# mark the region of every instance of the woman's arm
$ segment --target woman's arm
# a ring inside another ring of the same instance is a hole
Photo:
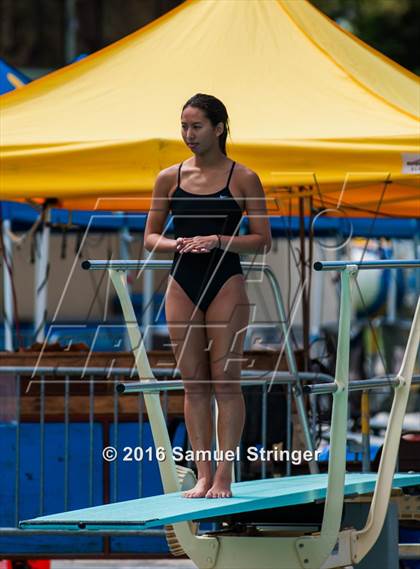
[[[153,191],[150,211],[149,211],[146,224],[144,236],[144,245],[147,250],[155,252],[175,252],[178,241],[163,236],[162,234],[169,211],[169,200],[168,195],[170,190],[174,183],[176,174],[176,167],[171,166],[158,174]]]
[[[245,198],[245,207],[249,220],[249,235],[231,237],[227,235],[220,236],[221,248],[232,252],[243,253],[256,253],[260,254],[267,253],[271,248],[272,241],[270,224],[268,216],[264,191],[260,180],[257,174],[245,167],[237,178],[238,184]]]

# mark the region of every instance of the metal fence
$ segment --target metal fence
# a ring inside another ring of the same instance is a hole
[[[53,475],[55,485],[60,487],[60,496],[55,498],[53,507],[58,511],[74,510],[74,486],[75,468],[79,469],[82,491],[76,508],[129,499],[126,490],[130,484],[130,499],[147,495],[150,490],[160,492],[155,479],[153,489],[145,488],[145,466],[144,454],[154,443],[148,432],[142,393],[130,394],[136,399],[135,414],[130,410],[129,421],[120,408],[121,399],[136,388],[137,382],[123,383],[133,376],[133,368],[115,368],[104,379],[104,368],[40,367],[35,369],[30,367],[2,366],[0,370],[0,381],[3,387],[0,421],[3,468],[2,523],[0,523],[0,536],[22,535],[17,523],[24,517],[32,517],[53,513],[49,499],[52,493],[47,491]],[[251,372],[244,370],[242,380],[244,386],[258,386],[261,391],[261,420],[259,444],[265,449],[267,438],[267,401],[272,383],[284,385],[284,397],[288,399],[286,423],[286,449],[292,449],[291,389],[295,379],[291,373],[265,370]],[[165,419],[169,420],[168,407],[170,391],[183,389],[177,370],[160,368],[152,370],[162,386],[162,403]],[[136,474],[127,480],[121,473],[121,463],[118,459],[107,462],[102,455],[104,448],[113,447],[120,453],[125,446],[136,450],[137,456],[130,455],[135,464]],[[62,400],[62,410],[53,414],[47,410],[50,390]],[[98,393],[104,394],[104,384],[108,399],[107,413],[95,411]],[[84,391],[82,407],[78,413],[71,413],[71,399],[75,394],[80,395],[81,385]],[[178,429],[173,432],[172,443],[184,445],[185,426],[179,421]],[[163,536],[163,530],[149,530],[144,532],[130,531],[125,533],[135,535]],[[25,406],[25,396],[35,392],[35,408],[28,410]],[[261,460],[259,476],[267,477],[267,463]],[[315,379],[313,373],[300,373],[300,380],[306,381]],[[236,481],[242,479],[241,462],[235,465]],[[317,381],[331,382],[331,376],[318,374]],[[32,472],[22,460],[30,453]],[[291,465],[286,456],[286,475],[291,473]],[[82,424],[84,429],[76,433],[72,427]],[[130,441],[125,441],[128,423],[130,427]],[[59,453],[52,458],[50,445]],[[49,432],[54,427],[55,440]],[[29,491],[27,477],[32,478]],[[160,477],[157,468],[153,475]],[[75,444],[77,437],[84,439]],[[137,457],[142,452],[143,460]],[[173,376],[169,382],[163,380]]]
[[[114,368],[111,374],[104,378],[104,368],[38,368],[35,375],[32,367],[10,367],[0,367],[0,382],[9,379],[9,393],[3,395],[3,411],[7,408],[7,417],[3,416],[0,427],[3,431],[2,460],[3,493],[1,497],[4,523],[0,523],[0,538],[22,536],[22,531],[16,528],[21,518],[38,516],[55,511],[66,511],[74,509],[75,468],[85,490],[81,494],[77,509],[99,504],[137,498],[160,492],[158,468],[151,469],[144,459],[154,442],[148,431],[142,394],[148,387],[135,381],[127,382],[133,375],[132,368]],[[267,399],[273,382],[285,386],[285,396],[290,400],[290,390],[294,383],[294,376],[288,372],[256,371],[251,372],[243,370],[241,383],[244,387],[257,386],[261,389],[261,447],[265,448],[267,437]],[[165,419],[169,420],[168,407],[170,392],[182,389],[182,382],[174,369],[153,369],[162,390],[162,403]],[[121,463],[119,459],[107,462],[103,457],[104,448],[114,447],[120,455],[125,447],[130,448],[136,474],[128,477],[121,473]],[[333,392],[332,377],[320,374],[316,378],[317,386],[311,387],[309,382],[314,380],[313,373],[300,373],[300,380],[305,383],[303,391],[315,394]],[[23,460],[28,450],[28,427],[32,430],[34,445],[31,450],[36,472],[30,492],[24,476],[30,476]],[[74,386],[84,386],[84,401],[87,405],[74,419],[70,410]],[[53,386],[62,399],[62,414],[51,417],[47,410],[48,391]],[[129,424],[129,440],[125,440],[127,433],[127,421],[120,409],[121,398],[136,393],[135,416],[131,410]],[[99,387],[105,383],[112,413],[95,413],[95,403]],[[360,390],[386,384],[392,387],[395,381],[384,378],[350,382],[349,391]],[[164,537],[164,530],[126,530],[118,533],[123,536]],[[23,410],[24,390],[37,392],[38,406],[29,413]],[[50,424],[59,429],[53,442],[62,462],[61,467],[57,469],[57,459],[51,461],[51,435],[48,431]],[[292,428],[291,405],[287,404],[287,448],[292,449]],[[61,490],[60,499],[56,498],[52,507],[49,503],[51,476]],[[184,445],[183,424],[179,422],[181,437],[173,431],[171,443]],[[259,476],[267,477],[267,462],[261,460]],[[241,463],[237,461],[235,473],[237,482],[242,479]],[[25,531],[25,535],[45,535],[45,531]],[[71,428],[82,423],[85,428],[77,434]],[[291,461],[286,458],[286,475],[291,473]],[[144,487],[150,484],[150,472],[154,472],[152,488]],[[51,534],[64,535],[69,532],[52,530]],[[98,531],[97,535],[106,536],[112,532]],[[75,437],[83,437],[79,444],[75,444]],[[90,533],[81,531],[77,535],[87,535]],[[415,382],[420,384],[420,377],[416,376]],[[14,440],[10,445],[11,432]],[[152,552],[154,547],[148,542]],[[79,448],[81,455],[76,456]]]

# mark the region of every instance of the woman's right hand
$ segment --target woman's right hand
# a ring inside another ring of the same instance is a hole
[[[175,249],[178,253],[181,249],[183,249],[186,244],[185,238],[181,237],[180,237],[176,239],[176,242]],[[189,250],[190,253],[205,253],[209,252],[209,249],[203,247],[201,248],[194,248]]]
[[[184,243],[184,238],[180,237],[179,236],[176,240],[175,245],[175,250],[178,252],[182,247]]]

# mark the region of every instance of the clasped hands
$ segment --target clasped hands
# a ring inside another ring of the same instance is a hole
[[[211,235],[207,236],[183,237],[176,238],[176,251],[181,254],[186,253],[207,253],[218,246],[219,242],[217,235]]]

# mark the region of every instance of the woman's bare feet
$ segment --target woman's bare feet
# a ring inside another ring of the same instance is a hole
[[[205,497],[211,487],[211,479],[205,478],[199,478],[196,484],[193,488],[182,493],[183,497],[190,498],[201,498]]]
[[[221,474],[217,472],[216,473],[213,484],[208,490],[205,496],[207,498],[227,498],[232,497],[231,486],[231,474]]]

